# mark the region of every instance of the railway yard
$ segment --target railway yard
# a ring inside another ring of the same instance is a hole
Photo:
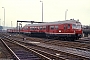
[[[89,10],[89,3],[90,1],[63,1],[59,0],[51,1],[46,0],[42,1],[41,0],[39,1],[21,1],[23,0],[19,1],[8,1],[4,0],[6,1],[1,1],[1,6],[3,10],[1,11],[0,22],[0,60],[90,60],[90,23],[88,22],[90,19],[88,14],[90,13],[88,10]],[[68,15],[67,13],[68,11]],[[46,11],[43,11],[44,10]],[[41,20],[43,21],[40,21]]]
[[[80,40],[70,41],[66,41],[51,39],[40,38],[25,36],[27,35],[18,34],[2,33],[0,33],[0,60],[2,59],[2,60],[6,59],[13,60],[90,60],[90,37],[85,37],[78,39]]]

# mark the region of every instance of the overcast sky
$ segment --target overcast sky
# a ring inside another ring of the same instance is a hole
[[[42,0],[43,2],[43,21],[46,22],[50,22],[57,21],[61,20],[61,21],[65,20],[65,12],[68,8],[67,15],[66,19],[71,19],[73,18],[77,20],[78,18],[80,22],[84,25],[90,25],[90,21],[89,23],[90,19],[90,0]],[[2,7],[6,8],[5,9],[5,26],[11,26],[11,22],[12,20],[12,24],[15,28],[16,24],[16,21],[19,20],[32,21],[30,20],[37,21],[41,22],[42,20],[42,2],[41,4],[40,0],[0,0],[0,20],[1,18],[0,24],[3,25],[4,25],[4,9]]]

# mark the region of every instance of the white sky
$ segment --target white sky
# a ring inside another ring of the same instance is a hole
[[[72,19],[70,18],[79,19],[80,22],[84,25],[90,25],[90,21],[89,23],[90,17],[90,0],[42,0],[43,2],[43,21],[46,22],[50,22],[57,21],[62,20],[60,21],[65,20],[65,14],[66,9],[68,9],[67,13],[67,17],[66,19]],[[12,24],[15,28],[16,24],[17,19],[18,20],[22,20],[31,21],[29,20],[37,21],[41,22],[42,20],[42,2],[41,4],[40,0],[0,0],[0,20],[1,18],[0,24],[3,25],[4,23],[3,24],[4,18],[4,9],[1,7],[5,7],[5,25],[7,26],[11,26],[11,22],[12,20]]]

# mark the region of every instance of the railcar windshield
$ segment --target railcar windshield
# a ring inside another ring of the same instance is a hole
[[[72,24],[72,29],[81,29],[81,25],[76,24]]]
[[[81,29],[81,25],[77,25],[77,29]]]

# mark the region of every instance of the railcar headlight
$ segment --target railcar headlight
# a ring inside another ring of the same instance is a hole
[[[61,30],[58,31],[61,32]]]

